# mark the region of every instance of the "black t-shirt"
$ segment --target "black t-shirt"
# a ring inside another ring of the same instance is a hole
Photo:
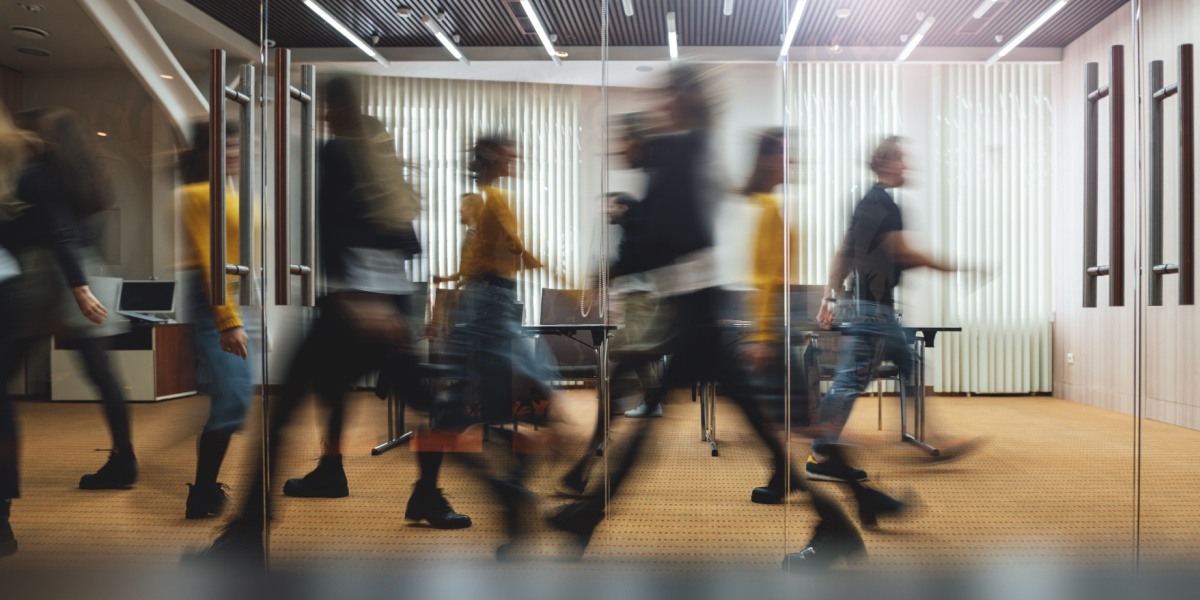
[[[856,206],[844,244],[855,279],[855,295],[858,299],[889,306],[894,305],[894,289],[899,284],[902,270],[891,253],[881,245],[885,234],[903,231],[903,222],[900,210],[883,184],[876,184]]]

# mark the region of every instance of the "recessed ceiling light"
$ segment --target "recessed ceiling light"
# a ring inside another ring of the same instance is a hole
[[[104,131],[97,131],[97,135],[100,137],[107,137],[108,135],[108,133]]]
[[[642,65],[635,67],[635,70],[641,72],[649,72],[653,71],[653,67],[646,65]]]
[[[44,11],[44,6],[36,4],[18,3],[18,6],[22,8],[27,11],[34,13],[39,13]]]
[[[397,9],[397,15],[402,18],[409,18],[412,16],[413,12],[412,8],[406,6],[402,6]]]
[[[43,39],[49,36],[48,31],[33,27],[19,25],[15,25],[10,27],[11,32],[15,35],[22,38],[37,40]]]
[[[273,39],[267,38],[264,43],[267,48],[274,48],[276,45],[276,41]]]
[[[165,80],[172,80],[175,78],[171,75],[167,74],[160,74],[160,77]]]
[[[41,48],[31,47],[19,47],[15,49],[21,53],[32,56],[41,57],[48,57],[53,54],[49,51]]]
[[[849,18],[851,14],[851,10],[848,8],[840,8],[836,10],[835,14],[837,18],[844,19]]]

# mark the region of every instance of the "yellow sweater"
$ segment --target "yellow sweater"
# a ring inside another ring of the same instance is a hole
[[[515,217],[511,210],[506,193],[490,185],[480,185],[480,192],[485,200],[478,217],[476,232],[461,257],[460,275],[465,278],[493,275],[512,278],[520,268],[541,266],[539,262],[524,246],[519,236]]]
[[[210,217],[209,186],[207,182],[198,182],[183,186],[181,193],[180,214],[190,253],[181,263],[181,267],[200,269],[207,292],[211,281],[209,256],[210,248]],[[239,277],[226,275],[227,301],[225,305],[212,307],[218,331],[224,331],[243,326],[236,303]],[[239,235],[239,201],[236,193],[231,191],[226,194],[226,255],[228,263],[240,264]]]
[[[782,323],[782,295],[784,291],[785,273],[784,267],[785,247],[784,237],[785,225],[779,200],[771,194],[756,193],[749,196],[749,204],[762,209],[754,243],[753,284],[759,291],[755,304],[755,320],[758,329],[753,339],[765,342],[777,340]],[[796,238],[789,228],[788,237],[794,249]]]

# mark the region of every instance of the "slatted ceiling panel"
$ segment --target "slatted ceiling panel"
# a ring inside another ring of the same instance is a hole
[[[920,24],[914,16],[919,11],[937,19],[924,44],[931,46],[970,47],[997,46],[994,35],[1014,36],[1051,4],[1054,0],[1008,0],[994,5],[977,34],[962,33],[979,1],[972,0],[810,0],[796,37],[795,45],[899,46],[901,34],[912,34]],[[611,46],[660,46],[666,44],[665,14],[671,10],[677,13],[681,46],[777,46],[794,0],[736,0],[732,16],[722,15],[723,0],[634,0],[634,16],[625,17],[620,0],[608,1]],[[317,0],[365,38],[377,30],[383,47],[433,47],[439,44],[421,23],[421,16],[434,14],[441,8],[448,12],[445,29],[461,36],[460,46],[538,46],[537,36],[526,35],[512,19],[502,0]],[[269,35],[282,47],[343,47],[351,45],[296,0],[275,0],[269,4]],[[557,34],[560,46],[600,46],[600,0],[533,0],[534,6],[551,33]],[[1064,47],[1125,4],[1128,0],[1075,0],[1023,45],[1034,47]],[[187,0],[256,43],[259,33],[259,1]],[[414,16],[405,20],[394,13],[401,3],[414,9]],[[842,20],[835,15],[839,8],[850,8],[850,17]]]

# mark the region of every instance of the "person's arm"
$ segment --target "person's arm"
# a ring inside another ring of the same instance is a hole
[[[211,294],[210,235],[208,186],[190,186],[182,201],[181,220],[186,238],[193,253],[194,263],[198,266],[206,293]],[[236,284],[228,281],[228,277],[224,277],[227,287],[227,304],[211,307],[218,331],[223,333],[230,330],[243,328],[243,324],[237,307],[233,299],[237,297]]]
[[[101,324],[107,319],[107,309],[91,292],[83,267],[79,251],[82,241],[82,237],[77,219],[67,202],[67,193],[44,167],[35,167],[21,179],[18,189],[18,196],[40,206],[45,219],[55,260],[64,275],[81,314],[94,323]]]
[[[883,235],[882,243],[887,252],[891,254],[898,265],[903,269],[923,267],[945,272],[951,272],[957,270],[956,266],[939,261],[931,256],[918,250],[910,245],[902,231],[893,231]]]
[[[513,254],[519,256],[524,268],[537,269],[544,265],[525,247],[518,234],[515,216],[505,201],[498,200],[489,200],[490,208],[501,229],[506,249]]]
[[[837,295],[851,270],[850,251],[851,242],[848,234],[839,247],[833,258],[825,292],[817,317],[818,324],[827,329],[833,326],[833,310]]]

